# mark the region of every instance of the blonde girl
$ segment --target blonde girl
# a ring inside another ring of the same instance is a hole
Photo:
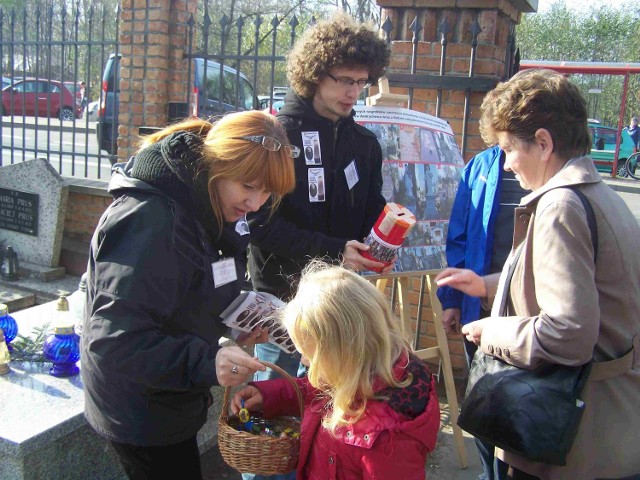
[[[309,364],[308,377],[295,379],[305,396],[305,408],[301,430],[301,456],[297,472],[297,480],[334,478],[347,480],[374,477],[378,479],[423,479],[427,453],[433,449],[439,425],[439,408],[432,376],[426,364],[413,355],[410,348],[389,308],[388,301],[371,283],[353,271],[315,261],[304,270],[295,296],[283,311],[282,320],[297,348]],[[298,413],[293,388],[286,380],[277,379],[252,383],[235,394],[231,410],[238,412],[243,402],[250,411],[260,411],[267,417]]]

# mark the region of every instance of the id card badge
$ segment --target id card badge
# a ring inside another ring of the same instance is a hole
[[[310,131],[308,132],[301,132],[302,140],[302,146],[306,165],[322,165],[320,144],[319,137],[319,132],[315,131]]]
[[[234,258],[228,258],[212,263],[212,269],[214,284],[215,288],[228,284],[237,280],[237,273]]]
[[[312,202],[325,202],[325,191],[324,168],[308,168],[308,179],[309,201]]]
[[[354,158],[349,164],[344,171],[349,190],[352,190],[354,186],[358,183],[359,179],[356,164]]]

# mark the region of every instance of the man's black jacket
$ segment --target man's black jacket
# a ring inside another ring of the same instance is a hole
[[[300,147],[303,154],[295,159],[296,183],[295,190],[284,197],[278,210],[270,219],[265,209],[250,219],[251,239],[249,268],[254,288],[274,294],[285,300],[291,295],[295,280],[303,267],[315,256],[337,262],[348,240],[364,240],[386,203],[381,193],[382,183],[381,167],[382,163],[381,148],[374,134],[354,121],[354,111],[351,116],[336,123],[317,115],[310,101],[289,92],[278,118],[286,129],[290,142]],[[318,132],[322,154],[322,165],[306,165],[302,140],[302,132]],[[309,195],[308,168],[324,167],[326,202],[310,202]],[[354,160],[358,178],[357,182],[350,190],[344,171]]]

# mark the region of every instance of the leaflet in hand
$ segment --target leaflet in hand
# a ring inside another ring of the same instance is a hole
[[[220,314],[224,324],[233,330],[247,332],[251,332],[258,326],[269,331],[269,342],[274,344],[287,353],[294,353],[296,349],[285,327],[277,321],[277,311],[285,306],[285,302],[272,295],[264,292],[244,291]]]

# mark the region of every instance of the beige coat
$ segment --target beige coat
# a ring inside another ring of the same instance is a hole
[[[484,327],[480,348],[486,353],[495,355],[516,366],[533,367],[542,362],[575,365],[586,363],[593,356],[598,363],[626,356],[622,360],[602,367],[596,363],[583,395],[586,407],[577,437],[564,467],[544,465],[498,450],[498,456],[516,468],[546,480],[583,480],[624,477],[640,473],[640,345],[629,355],[634,337],[640,342],[640,227],[621,198],[603,182],[588,156],[572,160],[546,184],[523,198],[520,207],[515,211],[514,245],[524,244],[510,287],[509,317],[495,317]],[[581,185],[580,189],[589,199],[595,214],[598,233],[597,261],[594,266],[591,236],[582,202],[575,193],[562,186]],[[488,291],[495,291],[496,285],[488,278]]]

